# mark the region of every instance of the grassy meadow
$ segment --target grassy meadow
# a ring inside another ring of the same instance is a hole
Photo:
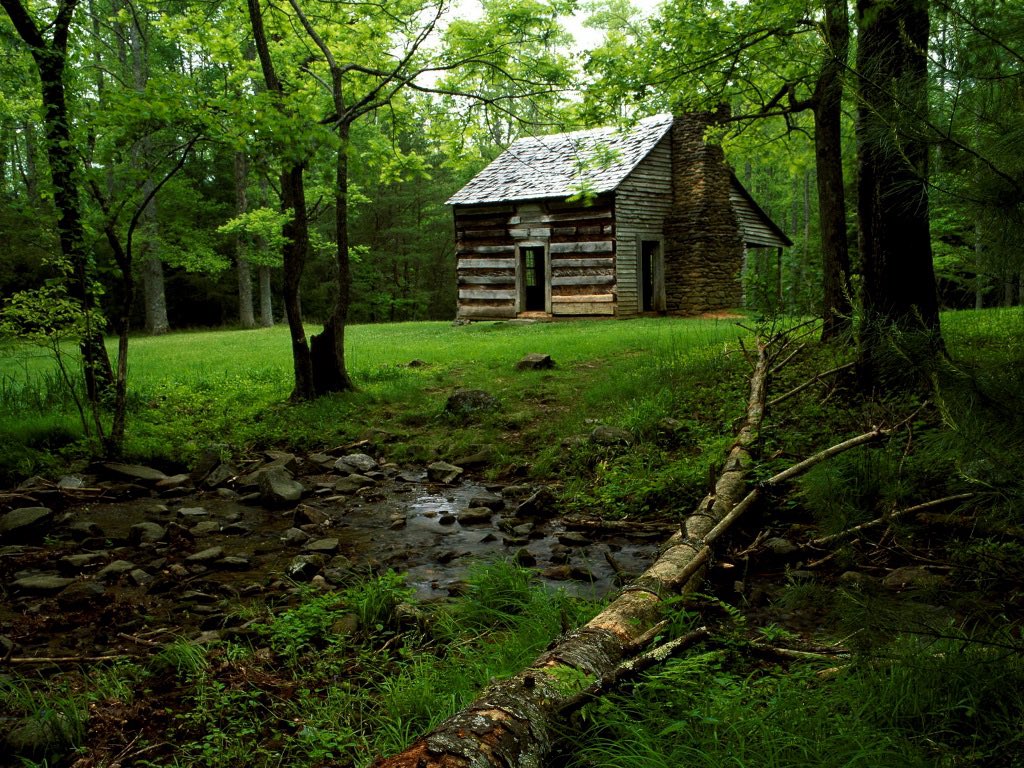
[[[129,416],[126,449],[128,459],[186,466],[210,446],[235,454],[266,448],[321,449],[368,438],[389,458],[403,463],[452,458],[490,445],[496,452],[495,471],[526,459],[599,420],[631,426],[662,414],[686,370],[705,386],[716,387],[739,337],[747,334],[731,320],[642,320],[627,322],[559,322],[519,326],[499,322],[457,327],[444,322],[354,326],[347,329],[348,367],[358,390],[299,405],[287,402],[293,379],[287,328],[190,332],[132,339],[129,355]],[[0,354],[0,417],[13,444],[21,447],[0,470],[7,483],[85,453],[76,409],[47,349],[10,346]],[[452,425],[442,414],[447,397],[459,387],[483,389],[501,400],[501,411],[473,426]],[[514,364],[530,351],[550,354],[558,366],[546,372],[517,372]],[[426,365],[409,367],[415,359]]]
[[[947,353],[922,364],[907,347],[892,349],[893,369],[913,370],[922,385],[908,392],[866,398],[853,377],[821,380],[768,411],[757,448],[765,475],[874,425],[906,423],[894,439],[844,454],[815,468],[743,519],[708,572],[707,593],[669,601],[659,643],[709,623],[713,637],[695,650],[657,665],[574,714],[549,765],[589,768],[864,766],[1019,766],[1024,749],[1024,552],[1021,512],[1024,507],[1024,308],[947,313],[942,318]],[[271,447],[313,450],[368,439],[377,455],[402,463],[493,452],[483,472],[502,479],[530,478],[551,485],[565,510],[628,518],[683,515],[703,494],[746,403],[748,366],[741,347],[751,335],[729,320],[648,319],[528,325],[417,323],[349,328],[349,363],[358,391],[293,405],[286,329],[182,333],[132,340],[128,451],[138,461],[185,466],[210,445],[236,455]],[[0,715],[39,721],[56,732],[61,750],[24,766],[132,764],[142,766],[366,766],[381,754],[394,752],[470,701],[488,680],[517,670],[562,631],[587,619],[598,607],[541,588],[527,569],[499,561],[473,570],[465,594],[439,605],[411,606],[400,574],[376,573],[337,592],[296,587],[284,603],[239,602],[230,609],[256,624],[203,648],[181,638],[154,649],[149,659],[0,674]],[[0,405],[9,482],[34,471],[56,472],[88,457],[72,403],[44,352],[20,347],[0,356]],[[943,497],[968,495],[928,516],[897,517],[830,547],[782,556],[750,544],[758,533],[793,543],[835,533]],[[810,331],[802,354],[771,378],[771,398],[855,357],[852,344],[818,347]],[[456,387],[482,388],[501,400],[499,411],[467,424],[444,415],[444,401]],[[527,352],[549,353],[558,364],[552,371],[516,372],[514,363]],[[598,424],[629,430],[628,446],[585,439]],[[901,567],[931,577],[917,585],[892,587],[885,579]],[[357,616],[357,631],[343,636],[333,629],[349,615]]]

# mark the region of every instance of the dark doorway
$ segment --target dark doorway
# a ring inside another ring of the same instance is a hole
[[[655,310],[656,285],[656,272],[659,268],[660,242],[643,240],[641,244],[640,262],[641,276],[641,311],[648,312]]]
[[[520,248],[521,257],[523,286],[523,311],[546,311],[545,250],[543,246],[532,246]]]

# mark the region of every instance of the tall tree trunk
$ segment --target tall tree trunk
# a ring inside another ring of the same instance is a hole
[[[256,326],[253,310],[252,279],[247,250],[248,238],[239,232],[236,236],[235,246],[236,252],[236,266],[238,285],[239,321],[242,328],[250,329]],[[246,153],[236,151],[234,159],[234,175],[236,206],[236,214],[240,215],[246,213],[248,209],[247,184],[248,166]]]
[[[19,36],[28,46],[39,73],[45,132],[45,149],[50,168],[54,204],[57,212],[57,233],[62,255],[69,269],[69,293],[81,306],[86,321],[81,342],[84,375],[88,399],[96,408],[104,394],[112,391],[114,375],[104,342],[91,282],[88,253],[85,246],[81,203],[75,177],[75,154],[70,132],[70,123],[63,80],[70,26],[77,0],[58,0],[56,15],[52,23],[52,41],[47,42],[20,0],[0,0]]]
[[[843,76],[847,64],[850,32],[846,0],[826,0],[824,27],[826,55],[816,86],[816,97],[814,101],[816,170],[823,271],[822,341],[828,341],[849,331],[852,313],[849,282],[850,261],[846,222],[846,208],[841,136]]]
[[[906,363],[887,360],[887,350],[898,334],[907,342],[915,341],[920,354],[926,356],[941,344],[937,298],[930,239],[927,189],[928,149],[918,130],[927,112],[926,78],[929,23],[927,0],[858,0],[858,42],[857,67],[859,100],[857,129],[859,246],[864,275],[862,295],[863,319],[860,331],[860,369],[863,383],[874,388],[894,385]]]
[[[314,395],[312,366],[309,347],[303,326],[299,288],[309,244],[309,237],[304,184],[304,162],[289,159],[284,161],[281,176],[281,201],[283,210],[291,214],[282,231],[286,243],[283,249],[284,301],[290,332],[295,383],[292,395],[293,400],[311,399]],[[259,0],[247,0],[247,6],[254,37],[254,41],[268,91],[278,99],[277,108],[284,109],[280,100],[284,92],[270,56]]]
[[[266,265],[259,265],[258,270],[259,296],[259,304],[260,310],[259,323],[261,327],[269,328],[274,325],[271,284],[271,268]]]
[[[170,330],[167,309],[163,264],[156,247],[158,231],[156,200],[148,204],[142,212],[140,224],[143,235],[143,246],[141,252],[145,322],[146,331],[151,335],[162,335]],[[149,69],[148,50],[141,25],[140,12],[132,13],[128,29],[133,87],[139,94],[144,93],[148,82]],[[132,148],[131,158],[134,170],[145,175],[142,191],[144,199],[152,198],[154,185],[149,170],[145,167],[147,159],[152,156],[152,143],[148,135],[141,138]]]

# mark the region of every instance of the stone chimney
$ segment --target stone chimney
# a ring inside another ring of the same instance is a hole
[[[706,129],[728,117],[728,107],[721,107],[715,112],[688,113],[675,118],[671,132],[673,191],[673,212],[664,220],[665,248],[664,262],[667,311],[677,313],[694,314],[712,310],[737,307],[742,304],[742,271],[744,244],[730,200],[731,179],[721,146],[705,144],[704,137]]]

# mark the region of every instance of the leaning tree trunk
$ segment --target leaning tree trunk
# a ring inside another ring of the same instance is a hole
[[[573,704],[587,687],[612,673],[623,659],[634,654],[650,639],[667,599],[685,589],[697,579],[706,555],[705,540],[714,537],[716,529],[744,498],[751,461],[750,451],[764,414],[770,358],[766,345],[761,345],[751,384],[745,419],[712,493],[705,498],[671,538],[659,559],[597,616],[533,662],[529,668],[510,679],[491,685],[470,705],[398,755],[377,761],[374,768],[484,768],[491,766],[540,765],[556,737],[556,727],[562,712]]]

